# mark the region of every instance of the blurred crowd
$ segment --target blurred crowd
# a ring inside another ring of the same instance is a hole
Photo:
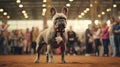
[[[38,36],[40,32],[38,28],[36,27],[32,27],[32,28],[31,32],[28,27],[24,32],[22,29],[18,29],[10,31],[9,31],[6,29],[10,26],[5,22],[2,22],[1,26],[0,27],[0,54],[29,54],[34,53],[32,54],[36,53],[36,39]]]
[[[120,56],[120,20],[117,18],[112,17],[110,20],[110,25],[108,26],[109,25],[105,22],[98,23],[97,25],[93,24],[89,24],[88,27],[88,29],[86,29],[85,34],[85,35],[86,51],[85,56],[93,55],[98,56],[111,56],[115,57],[116,56]]]
[[[88,25],[88,27],[83,35],[79,36],[79,32],[78,34],[72,30],[72,26],[69,27],[71,28],[67,31],[68,37],[68,42],[66,46],[67,47],[66,52],[67,55],[77,55],[94,56],[110,56],[114,57],[116,56],[120,56],[120,19],[112,17],[110,20],[110,25],[109,25],[105,22],[101,22],[97,24],[92,23]],[[32,27],[32,28],[31,32],[28,27],[25,31],[18,29],[10,31],[7,30],[9,26],[6,22],[2,22],[1,26],[0,27],[0,54],[31,54],[35,54],[36,52],[36,39],[40,33],[40,30],[36,27]],[[57,48],[54,53],[56,54],[60,54],[61,53],[60,48]],[[45,53],[45,47],[43,47],[42,53]]]

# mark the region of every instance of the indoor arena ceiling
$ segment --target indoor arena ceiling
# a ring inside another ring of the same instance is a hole
[[[95,19],[97,19],[97,18],[102,16],[101,13],[104,14],[103,12],[105,12],[105,14],[109,16],[110,13],[110,16],[113,12],[113,8],[114,10],[115,9],[116,16],[120,16],[120,0],[55,0],[51,0],[51,4],[50,5],[55,7],[59,12],[61,8],[67,4],[67,6],[69,10],[68,15],[68,19],[78,19],[82,18],[85,19],[89,19],[91,16],[91,12],[89,10],[86,12],[84,11],[88,8],[92,9],[92,6],[95,6],[92,4],[91,5],[92,1],[94,1],[93,3],[97,3],[95,4],[99,3],[99,5],[97,5],[96,10],[98,12],[95,12],[96,14]],[[0,19],[2,19],[6,17],[11,20],[22,20],[26,19],[31,20],[38,20],[43,18],[42,14],[43,10],[43,8],[45,8],[46,2],[43,2],[43,0],[0,0]],[[112,7],[110,6],[114,4],[117,4],[116,5],[118,6],[115,7],[116,6]],[[107,12],[110,12],[108,11],[112,11],[112,12],[111,12],[107,14]],[[92,12],[94,15],[94,11]],[[44,3],[45,5],[43,5]]]

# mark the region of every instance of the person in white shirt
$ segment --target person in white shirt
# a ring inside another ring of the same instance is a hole
[[[101,31],[100,24],[98,24],[96,28],[93,29],[93,35],[95,47],[95,56],[99,56],[99,51],[100,53],[99,47],[101,46],[100,35]]]
[[[113,16],[110,20],[110,25],[108,30],[109,32],[109,37],[110,43],[112,47],[112,56],[114,57],[116,54],[116,48],[114,40],[113,27],[115,24],[115,18]]]

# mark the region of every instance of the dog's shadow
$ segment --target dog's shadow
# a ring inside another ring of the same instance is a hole
[[[60,62],[50,63],[45,62],[41,62],[39,63],[34,63],[37,64],[93,64],[95,63],[84,62],[86,63],[78,62],[68,62],[64,63]],[[31,63],[30,62],[30,64],[31,64]]]
[[[92,63],[86,63],[76,62],[72,62],[60,63],[61,62],[55,64],[94,64]]]

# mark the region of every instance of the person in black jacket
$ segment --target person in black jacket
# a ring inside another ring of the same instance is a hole
[[[68,36],[68,42],[67,47],[68,49],[67,54],[69,55],[71,50],[72,50],[72,54],[75,55],[76,55],[76,50],[75,52],[74,44],[76,40],[76,33],[73,31],[71,26],[70,25],[70,30],[67,32]]]
[[[92,45],[93,44],[92,39],[92,31],[91,33],[92,28],[92,24],[89,24],[88,27],[85,32],[85,36],[86,46],[86,56],[88,56],[93,52]]]
[[[114,56],[120,56],[120,23],[119,19],[116,19],[115,23],[116,23],[113,27],[114,40],[116,49],[116,55]]]
[[[3,50],[3,44],[4,38],[1,31],[0,32],[0,55],[3,54],[3,53],[4,48]]]

